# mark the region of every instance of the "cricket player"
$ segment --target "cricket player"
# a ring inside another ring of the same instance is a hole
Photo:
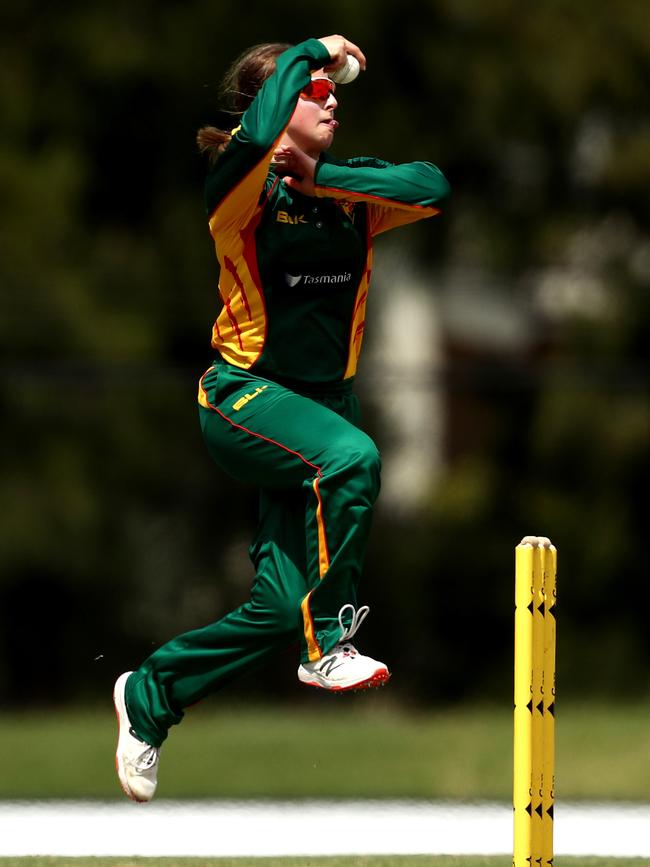
[[[439,169],[427,161],[396,165],[374,158],[334,159],[329,152],[336,134],[339,91],[328,74],[343,67],[351,54],[365,71],[366,58],[358,46],[338,34],[295,45],[271,44],[253,47],[235,62],[226,80],[241,122],[232,132],[205,127],[197,138],[211,160],[205,188],[205,205],[220,267],[219,293],[222,305],[211,334],[215,358],[198,385],[199,420],[208,450],[215,463],[235,479],[255,484],[260,490],[259,528],[249,551],[255,570],[250,600],[218,621],[169,640],[133,671],[120,675],[113,692],[119,727],[116,766],[124,793],[135,801],[150,801],[156,789],[160,748],[171,726],[180,722],[186,708],[290,646],[299,644],[299,681],[332,692],[380,687],[390,676],[386,664],[361,654],[351,642],[369,608],[358,607],[357,594],[373,507],[380,488],[380,458],[375,444],[359,427],[359,408],[353,385],[362,343],[375,235],[437,214],[450,189]]]

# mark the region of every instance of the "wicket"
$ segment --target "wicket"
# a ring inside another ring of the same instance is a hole
[[[514,844],[513,867],[553,867],[553,849],[555,718],[556,574],[556,549],[547,537],[525,536],[515,551],[514,765],[513,803],[514,809]]]

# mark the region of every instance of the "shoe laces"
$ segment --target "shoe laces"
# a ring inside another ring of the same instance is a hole
[[[133,768],[140,773],[148,771],[155,765],[158,760],[159,754],[159,748],[150,746],[137,756],[137,757],[132,763]]]
[[[342,644],[353,637],[365,619],[369,611],[369,606],[365,605],[356,610],[352,604],[348,603],[341,607],[338,617],[341,630],[341,636],[338,644]],[[343,622],[343,617],[348,608],[351,612],[351,619],[350,626],[346,627]]]
[[[157,763],[159,756],[160,748],[149,745],[138,737],[133,728],[128,729],[130,736],[139,742],[146,748],[129,762],[136,772],[141,773],[149,770]]]

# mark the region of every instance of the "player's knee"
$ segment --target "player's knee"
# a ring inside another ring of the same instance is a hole
[[[295,593],[289,592],[278,586],[273,588],[266,587],[264,594],[255,591],[259,588],[254,588],[251,600],[247,604],[251,617],[262,624],[266,633],[274,635],[278,638],[294,636],[301,623],[300,603],[301,599],[301,591],[297,589]]]
[[[367,435],[363,435],[355,443],[349,454],[349,464],[355,483],[365,497],[374,502],[379,494],[381,469],[381,458],[375,443]]]

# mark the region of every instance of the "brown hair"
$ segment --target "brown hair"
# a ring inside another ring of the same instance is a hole
[[[239,119],[249,106],[264,82],[275,70],[277,57],[292,46],[285,43],[264,43],[250,48],[234,61],[226,73],[220,88],[220,94],[228,106],[223,111]],[[207,126],[198,130],[197,141],[200,152],[208,154],[210,162],[214,162],[223,151],[231,139],[231,133],[213,126]]]

